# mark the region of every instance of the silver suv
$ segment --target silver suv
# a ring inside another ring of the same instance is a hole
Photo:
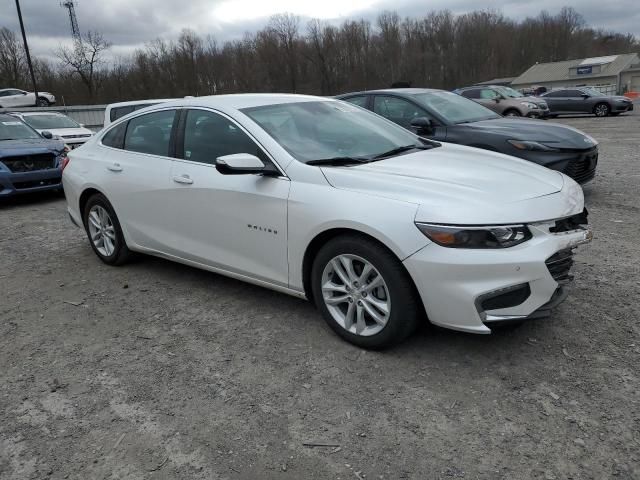
[[[509,87],[501,86],[473,86],[455,90],[456,93],[483,105],[488,108],[504,116],[521,116],[533,118],[547,118],[549,115],[549,109],[547,103],[542,99],[536,97],[526,96],[515,90]]]

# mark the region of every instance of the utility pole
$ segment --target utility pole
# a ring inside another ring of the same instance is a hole
[[[39,105],[38,104],[38,94],[35,76],[29,50],[23,21],[20,7],[19,0],[15,0],[19,21],[24,44],[25,51],[29,70],[33,86],[34,93],[35,99],[35,106]]]

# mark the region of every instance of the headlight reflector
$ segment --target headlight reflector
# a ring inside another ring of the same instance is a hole
[[[431,240],[441,246],[452,248],[482,249],[503,248],[511,247],[522,243],[530,239],[532,235],[526,225],[489,226],[485,227],[477,227],[455,226],[438,225],[416,222],[417,228]]]

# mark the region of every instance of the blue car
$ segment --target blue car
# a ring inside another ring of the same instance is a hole
[[[47,132],[41,134],[14,116],[0,114],[0,199],[19,194],[62,189],[61,177],[63,168],[66,161],[66,148],[62,140],[53,138],[51,134]]]

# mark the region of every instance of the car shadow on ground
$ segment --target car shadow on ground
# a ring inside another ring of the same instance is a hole
[[[294,337],[302,338],[302,330],[309,328],[316,329],[321,328],[324,332],[307,337],[310,347],[316,348],[320,343],[328,349],[361,349],[342,340],[329,329],[321,315],[311,302],[215,273],[156,257],[145,255],[136,255],[133,261],[125,267],[133,274],[139,269],[143,274],[165,282],[191,290],[193,285],[211,285],[223,302],[228,304],[228,300],[237,300],[239,309],[247,307],[243,304],[250,298],[252,302],[252,309],[258,317],[268,316],[260,322],[289,322],[285,329],[299,330],[300,336],[293,333]],[[495,356],[500,357],[502,353],[513,349],[514,345],[522,345],[531,336],[539,333],[542,320],[526,322],[516,328],[500,328],[489,334],[474,334],[445,329],[431,324],[425,316],[416,332],[402,343],[391,348],[376,352],[380,356],[406,357],[407,361],[414,361],[416,356],[432,355],[449,354],[467,356],[477,352],[485,359]],[[268,329],[282,328],[282,325],[261,325]],[[287,312],[284,316],[271,315],[274,311]],[[215,308],[216,304],[212,302],[211,307]]]

